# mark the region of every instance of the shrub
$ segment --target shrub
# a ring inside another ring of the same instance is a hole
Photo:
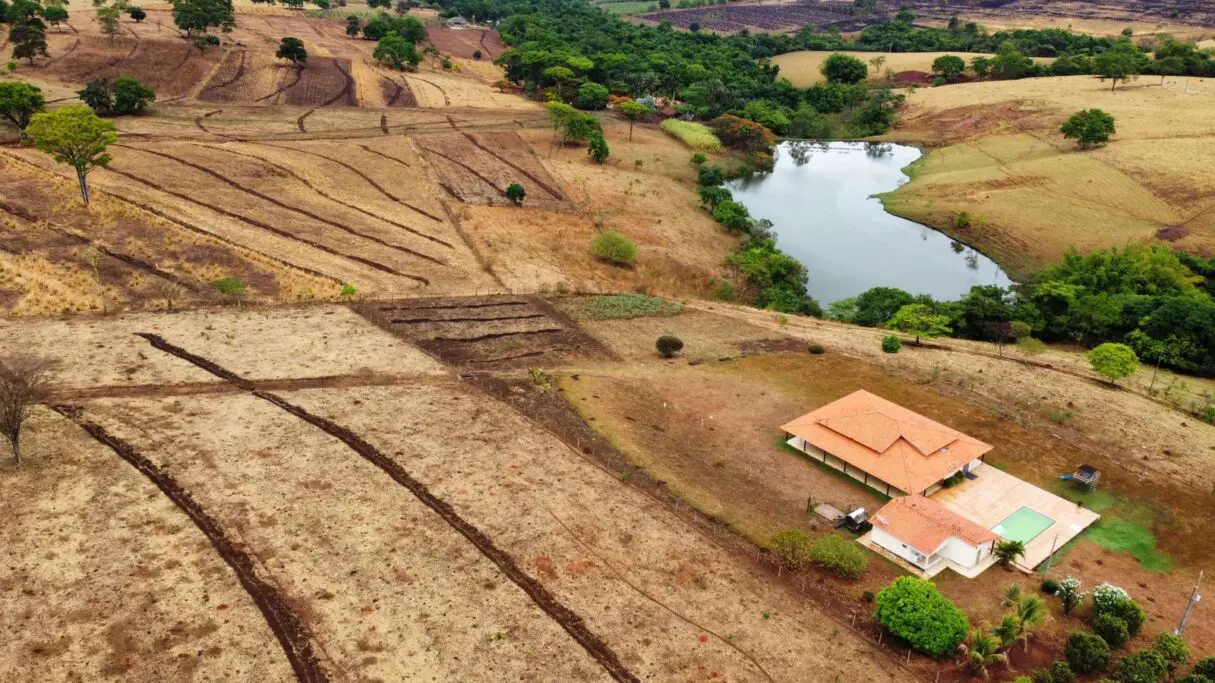
[[[1103,669],[1109,661],[1110,655],[1110,648],[1106,641],[1098,635],[1085,632],[1074,632],[1068,638],[1064,653],[1069,666],[1074,671],[1081,674],[1086,674]]]
[[[1041,585],[1041,590],[1048,595],[1055,595],[1059,589],[1059,583],[1049,578],[1043,581]]]
[[[702,206],[711,212],[721,203],[727,201],[732,201],[733,198],[730,190],[722,187],[714,186],[699,186],[697,190]]]
[[[599,258],[614,265],[630,266],[635,262],[637,249],[633,242],[616,231],[605,231],[598,234],[593,238],[591,246],[592,253]]]
[[[967,212],[963,211],[955,218],[955,227],[959,229],[968,229],[971,225],[971,215]]]
[[[1139,361],[1133,349],[1122,343],[1106,342],[1091,350],[1087,355],[1094,370],[1109,379],[1112,385],[1116,380],[1132,375],[1139,368]]]
[[[821,64],[820,71],[828,82],[835,83],[855,84],[866,79],[868,75],[868,68],[865,63],[854,57],[841,53],[833,53]]]
[[[722,149],[722,143],[712,131],[704,124],[673,119],[668,119],[661,124],[661,129],[673,136],[692,149],[710,151],[718,151]]]
[[[968,633],[969,624],[965,615],[952,603],[939,593],[934,584],[927,580],[909,576],[903,576],[896,579],[888,586],[880,591],[876,598],[877,607],[875,615],[876,620],[895,635],[907,641],[916,649],[933,657],[939,657],[953,653]]]
[[[656,341],[656,348],[662,357],[666,358],[670,358],[683,349],[684,344],[679,338],[671,335],[662,335]]]
[[[855,543],[837,535],[831,534],[817,541],[810,550],[810,557],[815,564],[838,576],[848,578],[858,578],[867,566],[867,559],[862,549]]]
[[[1194,667],[1192,673],[1196,674],[1215,680],[1215,657],[1207,657],[1198,661]]]
[[[603,135],[600,130],[593,130],[590,135],[588,149],[588,156],[596,163],[603,163],[608,159],[610,152],[609,148]]]
[[[882,350],[887,353],[898,353],[901,348],[901,341],[897,335],[888,335],[882,339],[881,346]]]
[[[701,165],[698,170],[698,183],[702,186],[718,186],[724,183],[725,179],[725,175],[722,169],[715,165]]]
[[[1064,614],[1070,614],[1074,609],[1082,604],[1088,592],[1081,591],[1081,583],[1078,579],[1069,576],[1059,583],[1057,588],[1056,595],[1060,598]]]
[[[1124,657],[1119,663],[1116,671],[1115,678],[1123,683],[1162,683],[1168,676],[1168,663],[1162,655],[1152,650],[1146,650]]]
[[[607,104],[610,93],[607,87],[591,81],[587,81],[580,86],[577,95],[577,103],[580,108],[596,110],[601,109]]]
[[[1111,613],[1119,618],[1126,624],[1129,635],[1133,637],[1139,634],[1146,619],[1143,608],[1137,603],[1129,599],[1116,605]]]
[[[1076,677],[1066,662],[1061,660],[1056,660],[1047,667],[1034,672],[1031,677],[1031,683],[1075,683]]]
[[[231,297],[238,297],[243,294],[246,288],[246,283],[241,279],[236,277],[228,276],[215,281],[214,285],[219,293]]]
[[[870,603],[874,602],[875,598],[875,594],[869,590],[865,590],[862,595],[862,599],[866,602]]]
[[[808,346],[808,350],[810,354],[819,355],[825,353],[824,347],[819,344],[813,343]]]
[[[811,560],[811,544],[809,535],[805,531],[795,530],[786,530],[774,534],[769,541],[768,547],[783,565],[792,568],[801,568],[807,566]],[[675,339],[672,337],[660,337],[659,344],[664,339]],[[662,352],[661,345],[658,350]],[[664,353],[664,357],[670,357]]]
[[[1176,683],[1215,683],[1209,678],[1200,674],[1191,672],[1191,673],[1176,680]]]
[[[1061,131],[1065,138],[1075,139],[1080,147],[1084,148],[1107,143],[1112,135],[1116,133],[1116,127],[1114,117],[1099,109],[1090,109],[1077,112],[1062,126]]]
[[[1167,662],[1170,671],[1187,662],[1190,656],[1190,649],[1186,642],[1179,636],[1170,632],[1162,632],[1156,637],[1153,648],[1155,652],[1159,653]]]
[[[698,152],[692,155],[690,160],[692,164],[699,166],[707,161],[707,158],[705,154]]]
[[[526,195],[525,187],[518,183],[512,183],[507,188],[505,192],[506,197],[517,205],[521,205]]]
[[[1123,647],[1129,639],[1129,635],[1126,623],[1116,616],[1106,613],[1100,613],[1093,619],[1093,630],[1099,636],[1113,649],[1117,649]]]
[[[357,295],[358,291],[356,287],[349,283],[342,283],[339,294],[342,298],[350,299]]]
[[[472,54],[473,59],[476,60],[481,60],[482,58],[482,54],[480,50],[475,50]]]

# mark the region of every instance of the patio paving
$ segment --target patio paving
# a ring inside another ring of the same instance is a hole
[[[1018,568],[1030,572],[1049,556],[1053,545],[1057,549],[1073,538],[1098,519],[1100,515],[988,465],[984,465],[973,472],[976,478],[936,492],[930,497],[953,511],[991,530],[1023,507],[1029,508],[1053,520],[1051,525],[1026,543],[1026,554],[1017,563]]]

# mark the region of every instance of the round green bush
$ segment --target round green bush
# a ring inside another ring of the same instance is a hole
[[[1171,632],[1166,631],[1159,634],[1155,639],[1153,649],[1164,657],[1171,670],[1187,662],[1190,656],[1190,650],[1188,644],[1179,636]]]
[[[1215,680],[1215,657],[1207,657],[1198,661],[1193,668],[1193,673]]]
[[[591,246],[592,253],[601,259],[614,265],[631,266],[635,262],[637,250],[636,246],[632,241],[615,231],[605,231],[598,234],[593,238]]]
[[[1128,599],[1113,606],[1110,613],[1116,616],[1123,621],[1126,625],[1129,636],[1133,637],[1139,634],[1146,620],[1146,616],[1142,607],[1133,600]]]
[[[1121,619],[1111,614],[1098,614],[1093,620],[1093,630],[1099,636],[1113,649],[1117,649],[1123,647],[1129,639],[1129,635],[1126,623]]]
[[[1161,654],[1152,650],[1145,650],[1127,656],[1120,660],[1115,678],[1123,683],[1161,683],[1168,678],[1168,667],[1167,662]]]
[[[682,341],[677,337],[669,335],[665,335],[659,337],[656,341],[656,348],[662,357],[667,358],[671,358],[682,349],[684,345]]]
[[[898,353],[901,348],[901,340],[895,335],[888,335],[882,339],[881,346],[882,350],[887,353]]]
[[[1110,655],[1110,648],[1104,639],[1097,635],[1085,632],[1075,632],[1069,636],[1064,652],[1065,657],[1070,668],[1077,673],[1084,674],[1103,669],[1109,661]]]
[[[1176,683],[1215,683],[1209,678],[1197,673],[1191,672],[1191,673],[1176,680]]]
[[[809,353],[817,355],[825,353],[825,349],[822,345],[818,344],[809,344],[808,349]]]
[[[1049,595],[1055,595],[1059,589],[1059,584],[1055,580],[1047,578],[1041,583],[1041,591]]]
[[[867,559],[864,552],[856,543],[836,535],[832,534],[822,538],[813,545],[810,550],[810,559],[817,565],[837,576],[848,578],[855,578],[860,576],[867,566]]]
[[[933,657],[952,655],[968,633],[969,624],[965,614],[941,594],[931,581],[909,576],[903,576],[896,579],[876,596],[876,620],[893,634],[909,642],[913,648]]]

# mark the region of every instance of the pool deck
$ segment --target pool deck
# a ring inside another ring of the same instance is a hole
[[[973,471],[977,479],[964,481],[955,487],[942,489],[930,497],[949,509],[990,530],[1021,508],[1028,507],[1052,519],[1054,523],[1026,544],[1026,554],[1016,564],[1019,569],[1030,572],[1050,555],[1053,544],[1057,550],[1098,519],[1100,515],[988,465]]]

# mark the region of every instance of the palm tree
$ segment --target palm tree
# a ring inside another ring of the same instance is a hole
[[[1013,582],[1003,591],[1001,602],[1001,607],[1009,607],[1015,605],[1021,601],[1022,597],[1022,591],[1019,584]]]
[[[1013,606],[1013,615],[1018,622],[1017,637],[1024,642],[1025,650],[1028,651],[1028,643],[1032,631],[1045,622],[1048,617],[1048,613],[1045,603],[1041,597],[1032,594],[1024,597]]]
[[[1012,645],[1018,639],[1019,623],[1017,617],[1013,614],[1005,614],[1002,619],[999,625],[994,628],[992,632],[1000,641],[1000,647],[1003,649]]]
[[[1024,556],[1026,551],[1024,543],[1020,541],[1006,540],[1008,541],[1000,541],[995,544],[993,553],[995,556],[998,564],[1005,567],[1009,566],[1019,557]]]
[[[966,644],[962,646],[965,663],[973,672],[979,674],[985,679],[989,678],[988,666],[1000,662],[1008,663],[1007,655],[999,652],[1000,645],[999,640],[988,632],[986,624],[971,630]]]

